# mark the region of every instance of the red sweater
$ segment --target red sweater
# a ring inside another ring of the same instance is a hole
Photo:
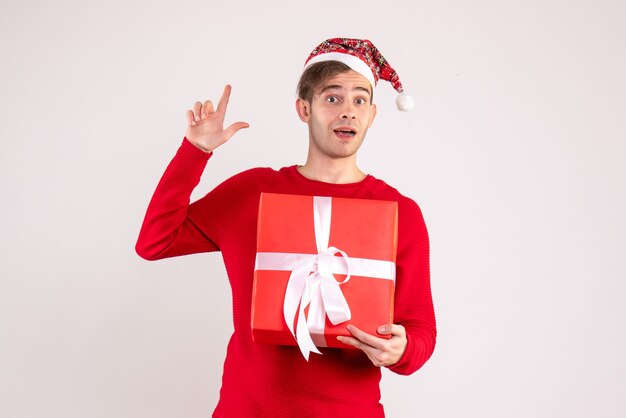
[[[222,183],[202,198],[190,205],[190,196],[211,156],[184,140],[160,181],[149,205],[135,249],[141,257],[150,260],[201,252],[221,251],[232,289],[234,332],[228,345],[222,380],[220,399],[213,416],[230,418],[295,417],[384,417],[379,386],[381,373],[360,350],[321,348],[323,355],[312,354],[307,363],[297,347],[254,344],[251,335],[251,298],[256,249],[256,229],[259,197],[261,192],[373,199],[397,201],[399,214],[397,269],[394,322],[406,328],[408,344],[402,359],[388,369],[400,374],[410,374],[420,368],[432,354],[435,345],[436,331],[429,276],[429,248],[427,232],[420,209],[416,204],[382,181],[369,175],[360,182],[349,184],[332,184],[307,179],[293,166],[275,170],[268,168],[255,168],[236,175]]]

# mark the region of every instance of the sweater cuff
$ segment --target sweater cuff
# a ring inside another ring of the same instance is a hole
[[[398,362],[393,365],[386,367],[391,371],[397,374],[404,375],[408,375],[413,373],[417,369],[414,369],[413,361],[415,348],[414,347],[413,339],[407,332],[407,345],[404,352],[402,356]]]
[[[206,152],[196,146],[192,143],[184,136],[183,142],[181,146],[182,151],[184,148],[184,152],[201,158],[207,160],[213,155],[213,151],[209,152]]]
[[[192,190],[199,182],[202,174],[206,166],[208,161],[211,157],[213,153],[207,153],[198,148],[194,145],[186,138],[184,138],[182,143],[178,149],[175,156],[170,163],[167,170],[174,170],[174,172],[182,172],[184,178],[192,178]]]

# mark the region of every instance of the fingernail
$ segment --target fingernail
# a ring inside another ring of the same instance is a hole
[[[378,333],[383,334],[386,332],[386,327],[384,326],[382,326],[378,328]]]

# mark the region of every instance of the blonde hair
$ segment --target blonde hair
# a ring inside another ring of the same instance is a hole
[[[328,79],[345,72],[351,71],[351,68],[347,65],[338,61],[324,61],[313,64],[305,70],[301,76],[297,86],[297,93],[299,98],[311,102],[316,89]],[[372,96],[371,100],[373,101],[373,91],[371,91]]]

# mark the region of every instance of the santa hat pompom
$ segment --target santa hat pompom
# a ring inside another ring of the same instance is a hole
[[[401,92],[397,97],[396,99],[396,103],[398,110],[403,111],[410,111],[414,109],[415,104],[413,98],[405,92]]]

